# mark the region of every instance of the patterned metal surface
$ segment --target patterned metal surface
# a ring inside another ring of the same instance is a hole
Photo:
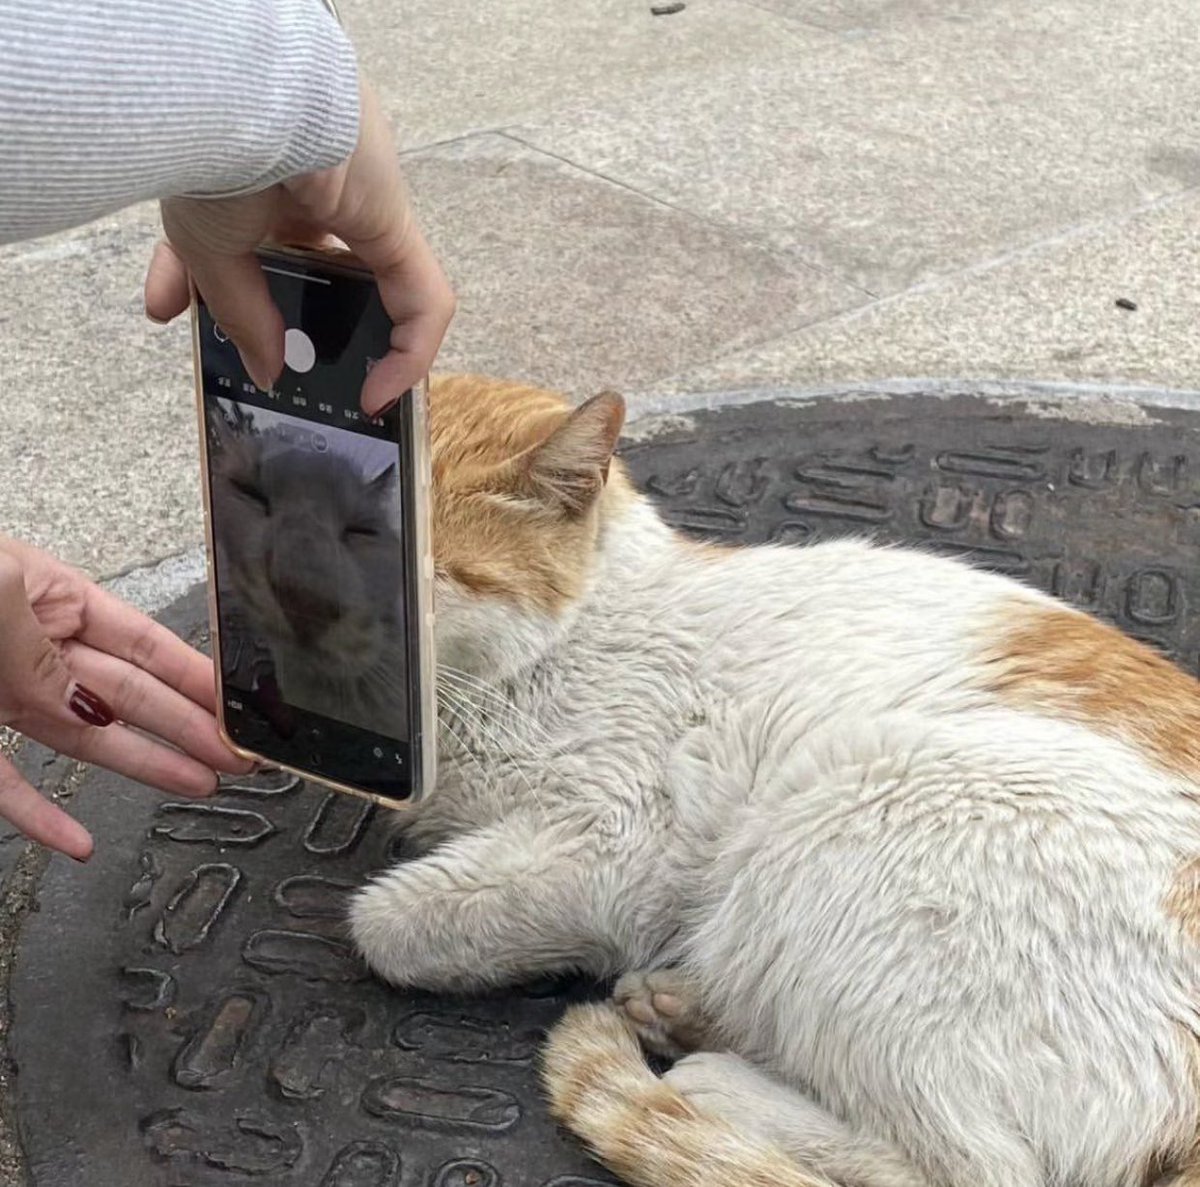
[[[610,1182],[547,1120],[537,1095],[533,1062],[541,1031],[581,989],[550,985],[485,1000],[450,1000],[395,993],[371,981],[346,943],[340,918],[348,890],[391,859],[373,807],[281,780],[248,784],[214,804],[167,804],[111,775],[93,773],[76,798],[76,809],[97,835],[102,854],[86,869],[56,859],[42,881],[39,910],[25,924],[13,986],[17,1104],[32,1177],[37,1187],[192,1187],[244,1183],[318,1184],[324,1187],[587,1187]],[[1200,416],[1165,410],[1139,425],[1086,423],[966,397],[729,407],[665,421],[623,451],[632,471],[682,529],[722,541],[806,543],[851,532],[967,556],[1098,611],[1196,671],[1200,660],[1199,615]],[[205,604],[197,590],[165,616],[179,633],[203,641]]]

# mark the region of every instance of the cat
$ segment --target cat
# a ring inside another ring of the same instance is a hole
[[[219,410],[210,413],[213,520],[220,525],[218,571],[225,606],[239,609],[253,639],[268,647],[280,696],[288,704],[391,737],[404,736],[407,726],[405,634],[399,623],[402,555],[395,464],[369,478],[358,459],[336,451],[326,439],[281,423],[259,432],[243,425],[236,430]]]
[[[360,888],[350,906],[351,933],[372,970],[395,985],[463,993],[569,970],[618,980],[610,1003],[575,1006],[550,1035],[542,1070],[551,1110],[614,1172],[642,1187],[1136,1187],[1171,1171],[1200,1186],[1200,686],[1162,657],[1103,623],[1010,579],[912,549],[848,540],[799,548],[702,546],[671,531],[613,457],[625,410],[620,396],[604,393],[573,409],[558,395],[517,385],[455,375],[431,389],[436,618],[444,735],[439,788],[401,822],[417,855]],[[642,1047],[677,1059],[660,1078],[643,1057]]]

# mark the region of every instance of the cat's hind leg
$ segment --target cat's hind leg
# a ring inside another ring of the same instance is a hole
[[[612,1000],[645,1049],[672,1058],[692,1052],[675,1065],[663,1079],[704,1114],[721,1118],[740,1133],[753,1136],[793,1157],[799,1166],[840,1187],[928,1187],[928,1182],[894,1146],[856,1133],[811,1100],[736,1055],[715,1052],[720,1040],[704,1013],[698,983],[682,968],[669,967],[628,972],[616,983]]]
[[[683,1058],[663,1078],[700,1111],[723,1120],[740,1133],[754,1135],[785,1152],[802,1167],[841,1187],[929,1187],[929,1180],[913,1166],[895,1146],[852,1130],[815,1102],[735,1054],[701,1052]]]
[[[580,1137],[603,1163],[634,1187],[697,1187],[700,1183],[732,1187],[932,1187],[895,1149],[871,1137],[852,1132],[813,1103],[734,1056],[705,1053],[687,1057],[661,1080],[646,1064],[627,1015],[615,1005],[574,1006],[551,1033],[543,1056],[542,1077],[553,1115]]]

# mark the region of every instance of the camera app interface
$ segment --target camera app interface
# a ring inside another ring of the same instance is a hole
[[[378,420],[365,417],[357,403],[367,369],[386,351],[391,327],[372,282],[267,259],[263,271],[286,324],[286,368],[272,391],[258,390],[245,371],[234,346],[202,305],[199,316],[225,725],[234,741],[270,758],[390,797],[407,796],[412,733],[409,697],[410,642],[405,603],[406,512],[399,440],[403,420],[395,409]]]

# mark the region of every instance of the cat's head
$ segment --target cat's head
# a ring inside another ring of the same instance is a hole
[[[479,675],[503,677],[522,669],[552,645],[566,627],[593,571],[598,534],[604,519],[632,501],[632,491],[613,455],[624,419],[625,401],[614,393],[601,393],[575,409],[560,395],[535,388],[470,376],[437,379],[431,387],[430,412],[433,476],[433,544],[436,578],[436,629],[439,664]]]
[[[321,435],[277,428],[257,433],[231,428],[219,413],[209,417],[212,443],[212,496],[222,524],[222,572],[243,608],[276,647],[295,646],[331,676],[353,678],[368,670],[380,656],[383,639],[391,633],[401,587],[400,556],[395,518],[397,473],[393,466],[376,475],[365,472],[362,461],[326,449]]]

